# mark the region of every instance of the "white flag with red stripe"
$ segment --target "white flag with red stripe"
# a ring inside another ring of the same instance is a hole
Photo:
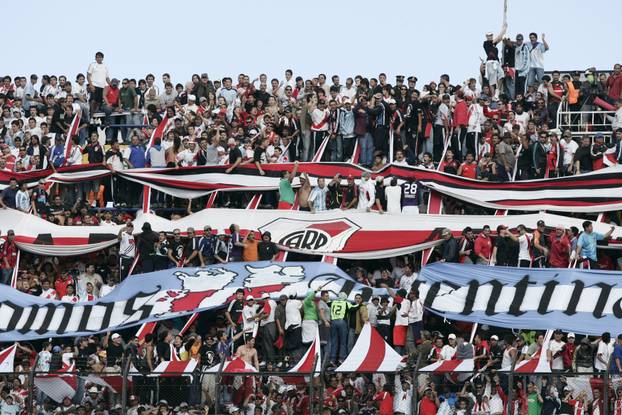
[[[159,364],[152,372],[151,376],[168,377],[191,376],[195,369],[197,365],[197,360],[192,359],[185,361],[164,361]]]
[[[72,138],[78,134],[78,130],[80,123],[81,118],[80,116],[80,112],[77,112],[74,116],[67,133],[65,144],[64,153],[64,164],[66,164],[71,154],[72,147],[73,143]]]
[[[0,373],[7,373],[14,372],[14,361],[16,349],[16,345],[15,344],[1,351],[0,352]]]
[[[165,130],[169,123],[168,116],[165,114],[161,121],[158,125],[153,131],[150,138],[146,148],[145,155],[149,150],[150,148],[154,146],[157,139],[161,139],[164,135]]]
[[[305,377],[285,378],[286,382],[297,383],[301,383],[307,381],[310,373],[314,371],[313,376],[316,377],[320,375],[321,371],[321,347],[320,343],[319,330],[317,329],[315,338],[304,355],[299,362],[290,369],[287,373],[298,373],[308,375]]]
[[[75,373],[73,364],[70,366],[65,365],[58,373],[42,375],[36,375],[34,379],[35,386],[43,393],[56,402],[61,402],[66,397],[73,399],[76,393],[77,387],[77,376]]]
[[[424,367],[420,369],[420,372],[431,372],[434,374],[438,374],[456,372],[474,372],[474,359],[453,359],[451,360],[440,360],[436,362]]]
[[[516,364],[514,368],[514,373],[550,373],[551,371],[550,365],[547,359],[547,352],[553,332],[552,330],[547,330],[542,347],[528,360],[524,360]],[[511,371],[511,367],[506,367],[499,370],[504,372]]]
[[[388,345],[376,330],[368,322],[363,328],[352,350],[344,362],[334,371],[339,372],[395,372],[400,365],[401,367],[402,357],[395,350]]]
[[[92,374],[85,377],[82,377],[86,383],[90,383],[110,389],[114,393],[121,393],[123,389],[123,375],[103,375],[99,376]],[[126,385],[128,388],[132,388],[132,378],[129,376]]]
[[[258,372],[256,368],[250,364],[238,357],[234,358],[225,362],[222,368],[222,373],[230,374],[237,373],[251,373]],[[205,371],[207,372],[216,373],[220,370],[220,365],[215,365]]]

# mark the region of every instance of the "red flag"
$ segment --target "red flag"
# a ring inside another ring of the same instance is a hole
[[[78,111],[74,116],[67,134],[66,140],[65,144],[64,161],[63,165],[66,164],[69,157],[71,153],[73,141],[72,143],[72,137],[78,134],[78,128],[80,123],[81,117]]]

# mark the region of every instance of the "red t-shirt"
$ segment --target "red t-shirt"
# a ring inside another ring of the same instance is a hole
[[[476,179],[477,175],[477,163],[474,162],[472,163],[463,162],[461,165],[462,169],[461,176],[466,178],[475,179]]]
[[[379,402],[379,415],[393,415],[393,396],[388,392],[384,391],[380,391],[374,396],[374,400]]]
[[[56,291],[59,298],[61,298],[67,294],[67,286],[71,284],[73,284],[73,279],[69,277],[65,280],[60,279],[62,278],[57,278],[54,285]]]
[[[15,267],[17,259],[17,248],[15,243],[11,243],[5,242],[2,247],[0,251],[0,256],[2,259],[0,266],[0,268],[5,268],[5,264],[4,260],[8,261],[8,269],[11,269]]]
[[[475,254],[479,257],[480,255],[488,259],[492,258],[491,257],[492,249],[492,242],[490,237],[486,237],[483,233],[480,233],[476,239],[474,248]]]
[[[622,90],[622,74],[616,75],[611,75],[607,80],[606,84],[608,88],[608,97],[613,100],[617,100],[621,98]]]
[[[437,407],[434,401],[426,397],[422,397],[424,398],[420,401],[419,412],[420,415],[436,415],[437,411]]]
[[[554,230],[549,236],[550,246],[549,259],[549,263],[551,267],[563,268],[567,268],[569,264],[570,247],[571,247],[570,241],[565,233],[561,238],[557,239]]]

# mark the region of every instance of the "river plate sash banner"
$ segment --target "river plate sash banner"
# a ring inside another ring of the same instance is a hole
[[[223,306],[233,299],[238,288],[244,289],[244,298],[249,295],[259,299],[265,291],[275,298],[282,294],[304,298],[310,290],[328,290],[334,298],[343,290],[353,302],[355,294],[361,293],[365,301],[370,301],[371,295],[386,295],[386,289],[373,289],[358,283],[334,265],[321,262],[287,262],[275,263],[264,261],[247,263],[232,263],[201,268],[178,268],[128,277],[108,295],[95,301],[72,303],[48,300],[23,293],[3,284],[0,288],[0,342],[16,341],[41,338],[77,336],[116,330],[150,321],[161,320]]]
[[[510,328],[555,329],[593,335],[599,335],[608,331],[616,335],[622,328],[622,276],[621,272],[569,269],[537,269],[441,263],[436,263],[423,268],[415,283],[426,308],[449,319],[459,320]]]

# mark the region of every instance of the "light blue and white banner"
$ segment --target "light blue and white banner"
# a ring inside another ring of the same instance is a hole
[[[179,268],[128,277],[109,294],[95,301],[72,303],[47,300],[20,292],[8,286],[0,285],[0,342],[56,337],[79,336],[116,330],[150,321],[161,320],[220,307],[235,298],[236,289],[243,288],[245,297],[249,295],[259,299],[264,292],[275,298],[282,294],[302,298],[311,290],[328,290],[333,298],[340,292],[345,292],[352,301],[359,292],[367,302],[374,295],[386,295],[386,290],[369,288],[356,282],[337,267],[323,262],[265,262],[233,263],[202,268]]]
[[[617,336],[622,330],[622,272],[569,269],[536,269],[441,263],[435,263],[423,268],[416,283],[426,308],[449,319],[487,324],[495,326],[520,329],[557,329],[586,334],[599,335],[606,331]]]

